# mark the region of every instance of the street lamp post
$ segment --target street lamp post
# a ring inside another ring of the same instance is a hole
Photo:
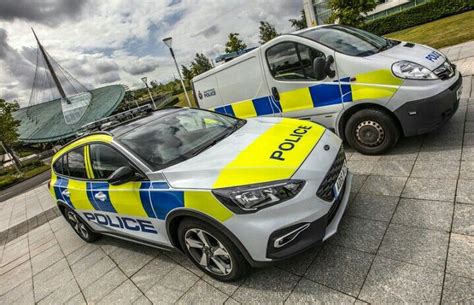
[[[149,95],[154,107],[154,110],[158,109],[157,108],[155,104],[155,102],[153,98],[149,87],[147,81],[147,77],[142,77],[141,79],[145,84],[148,91]]]
[[[189,107],[192,107],[190,100],[187,93],[186,89],[180,70],[176,59],[172,48],[172,37],[167,37],[169,38],[164,38],[163,41],[168,48],[169,48],[170,52],[175,64],[181,83],[187,102]]]

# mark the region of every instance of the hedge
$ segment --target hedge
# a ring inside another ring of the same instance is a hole
[[[468,11],[474,9],[474,0],[433,0],[391,15],[367,22],[361,27],[364,29],[375,34],[382,35],[394,32],[442,18],[452,15]]]

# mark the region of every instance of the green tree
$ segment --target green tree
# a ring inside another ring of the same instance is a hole
[[[211,62],[204,54],[200,53],[196,53],[194,60],[191,64],[190,69],[192,73],[193,77],[203,73],[213,68]],[[184,71],[183,74],[184,76]]]
[[[259,43],[262,44],[278,36],[279,34],[276,30],[274,26],[268,22],[264,21],[260,21],[259,32],[259,37],[260,39]]]
[[[181,67],[181,72],[185,81],[189,86],[190,82],[194,76],[192,70],[189,68],[183,65]]]
[[[340,25],[341,24],[357,27],[363,24],[365,19],[366,13],[374,9],[377,5],[378,1],[376,0],[330,0],[329,5],[331,9],[332,13],[328,20],[329,23],[333,23],[337,21]]]
[[[5,146],[5,150],[12,156],[14,162],[19,169],[21,166],[21,164],[11,148],[12,145],[18,141],[18,136],[17,129],[20,125],[20,121],[13,118],[12,113],[16,111],[19,107],[17,103],[7,103],[4,99],[0,99],[0,140],[3,144]]]
[[[297,30],[305,29],[307,27],[305,14],[304,10],[301,10],[300,17],[297,19],[289,19],[289,21],[294,29]]]
[[[225,45],[225,51],[226,53],[230,53],[242,50],[247,48],[247,46],[239,37],[240,34],[238,33],[230,33],[228,37],[228,40]]]

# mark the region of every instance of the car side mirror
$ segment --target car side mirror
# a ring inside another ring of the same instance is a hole
[[[327,66],[326,59],[325,61],[322,57],[318,57],[313,60],[313,69],[315,77],[315,79],[319,81],[324,79],[327,76],[326,71],[326,64]]]
[[[331,69],[331,64],[334,63],[334,57],[332,55],[328,55],[326,61],[325,70],[326,76],[331,77],[329,78],[334,78],[335,76],[335,71]]]
[[[116,170],[109,176],[108,181],[111,185],[118,185],[123,184],[127,182],[134,181],[138,177],[136,171],[132,168],[128,166],[125,166],[121,167]]]

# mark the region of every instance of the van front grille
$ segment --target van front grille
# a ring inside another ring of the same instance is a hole
[[[336,157],[336,158],[320,186],[316,194],[320,198],[326,201],[331,201],[334,199],[334,195],[333,188],[338,176],[341,171],[345,161],[345,155],[344,150],[342,145]]]

